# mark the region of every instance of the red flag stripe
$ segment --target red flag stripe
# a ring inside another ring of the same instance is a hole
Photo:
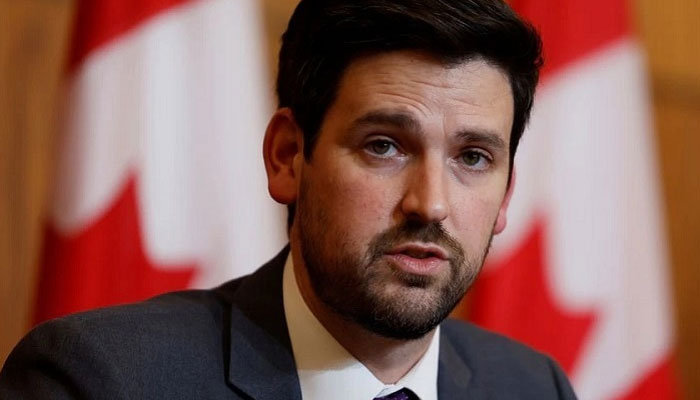
[[[630,34],[630,16],[626,2],[619,0],[612,1],[608,0],[512,0],[511,3],[518,13],[533,23],[541,33],[544,46],[545,65],[543,71],[545,77],[555,71],[625,36]]]
[[[71,50],[68,67],[68,71],[73,71],[94,50],[108,43],[148,19],[168,9],[191,0],[139,0],[135,1],[115,0],[85,0],[78,3]]]

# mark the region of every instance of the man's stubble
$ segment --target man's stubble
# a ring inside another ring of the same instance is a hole
[[[307,181],[303,177],[296,209],[302,255],[313,291],[320,301],[333,312],[345,319],[358,324],[369,331],[388,338],[407,340],[420,338],[432,330],[447,317],[464,295],[479,273],[490,246],[493,233],[490,234],[486,244],[478,255],[466,255],[461,245],[449,235],[439,222],[426,223],[409,219],[376,235],[362,254],[351,249],[344,227],[334,225],[323,207],[316,201]],[[400,269],[383,257],[386,252],[400,244],[411,241],[432,243],[440,246],[449,253],[449,277],[411,274]],[[391,281],[398,290],[389,291],[385,285]]]

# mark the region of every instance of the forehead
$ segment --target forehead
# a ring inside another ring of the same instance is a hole
[[[475,128],[499,133],[507,143],[513,119],[513,98],[508,77],[502,70],[481,58],[477,58],[460,63],[447,65],[424,53],[409,51],[399,51],[360,58],[349,65],[340,81],[335,102],[330,108],[326,119],[351,120],[378,110],[396,112],[410,115],[422,125],[438,124],[446,132],[468,128]]]

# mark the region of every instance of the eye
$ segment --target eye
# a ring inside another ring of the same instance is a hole
[[[365,150],[374,155],[385,157],[388,157],[393,155],[398,151],[396,145],[392,142],[388,140],[384,139],[378,139],[370,142],[365,145]]]
[[[491,162],[491,160],[487,155],[480,151],[476,150],[468,150],[461,154],[461,161],[468,167],[472,169],[479,170],[484,170],[488,168]]]

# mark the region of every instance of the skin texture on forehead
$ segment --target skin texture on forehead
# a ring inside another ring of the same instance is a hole
[[[275,114],[266,133],[265,154],[271,195],[283,204],[296,203],[296,216],[289,233],[295,272],[302,296],[313,313],[333,336],[380,379],[387,382],[400,378],[422,356],[438,323],[460,299],[480,269],[493,234],[505,228],[505,214],[508,198],[508,145],[513,116],[513,101],[508,78],[501,70],[478,58],[449,67],[420,52],[395,52],[363,57],[349,65],[341,80],[336,98],[326,114],[310,160],[303,157],[303,136],[289,109],[281,109]],[[445,257],[429,256],[433,263],[421,262],[423,248],[431,248]]]
[[[445,65],[428,54],[417,52],[392,52],[361,58],[349,65],[339,83],[339,89],[334,103],[329,109],[320,130],[322,132],[335,111],[348,115],[359,115],[368,109],[380,108],[383,103],[390,104],[410,114],[425,118],[425,122],[441,123],[443,127],[436,127],[446,135],[453,133],[448,128],[460,120],[470,123],[463,128],[479,128],[496,133],[505,132],[508,141],[513,119],[512,95],[507,75],[500,69],[482,58],[478,57],[464,63]],[[494,118],[488,111],[494,108],[504,109],[508,118]],[[444,120],[432,121],[429,114],[442,111]],[[478,78],[469,80],[469,75]],[[343,107],[332,107],[340,103]]]

